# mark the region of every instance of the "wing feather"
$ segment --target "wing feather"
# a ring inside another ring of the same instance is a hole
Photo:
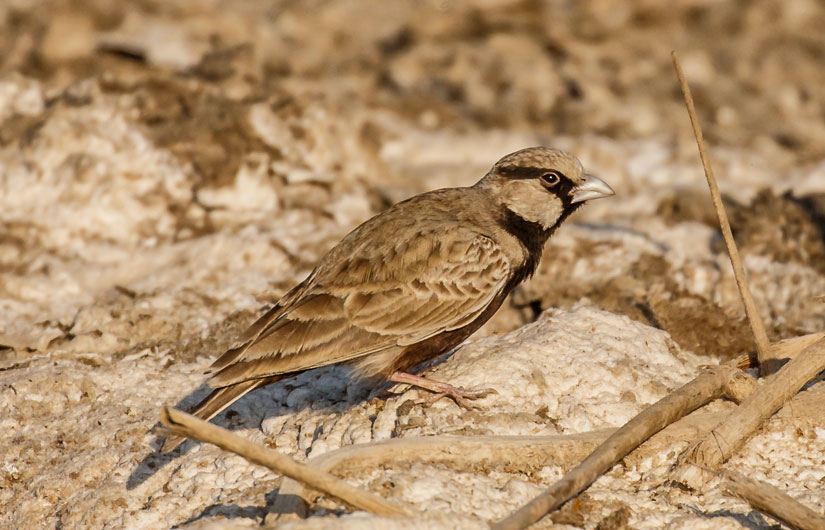
[[[299,371],[353,359],[378,352],[390,355],[394,352],[400,355],[407,346],[448,331],[463,327],[477,318],[504,288],[511,276],[510,263],[498,245],[488,237],[466,229],[456,231],[441,239],[432,233],[418,233],[398,249],[381,256],[357,255],[324,269],[323,262],[297,293],[292,291],[286,304],[281,303],[254,324],[246,344],[224,355],[214,366],[221,370],[210,379],[210,386],[221,387],[252,379]],[[231,362],[224,361],[231,352]]]

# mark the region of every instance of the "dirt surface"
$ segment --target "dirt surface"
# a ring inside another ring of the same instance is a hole
[[[692,88],[716,172],[760,312],[774,340],[825,329],[825,216],[825,5],[814,0],[657,2],[401,1],[11,0],[0,3],[0,426],[0,526],[159,528],[185,524],[277,523],[269,514],[278,478],[227,458],[217,485],[195,471],[213,451],[177,455],[178,471],[149,457],[157,443],[150,430],[162,404],[178,402],[199,386],[209,361],[228,347],[261,310],[307,274],[320,256],[353,227],[394,202],[432,188],[473,184],[500,155],[538,143],[570,150],[617,191],[617,197],[587,205],[549,241],[539,270],[474,338],[511,332],[545,315],[587,315],[595,324],[587,349],[610,342],[596,324],[620,317],[642,342],[663,332],[677,378],[647,371],[636,346],[612,354],[635,367],[634,377],[655,389],[639,406],[686,379],[694,368],[753,348],[671,63],[670,50],[677,48]],[[597,510],[567,508],[552,520],[561,525],[594,528],[643,527],[642,522],[767,527],[772,523],[723,495],[669,499],[665,480],[638,479],[628,469],[615,471],[584,503],[597,503]],[[334,373],[278,386],[217,420],[268,441],[294,429],[329,405],[342,424],[373,413],[368,390],[349,387],[346,375]],[[455,411],[447,426],[429,428],[440,418],[401,408],[387,432],[400,436],[444,433],[507,433],[504,417],[528,414],[508,426],[518,432],[576,432],[625,420],[625,413],[599,417],[598,412],[541,389],[543,403],[490,401],[489,417]],[[772,421],[762,439],[747,446],[739,463],[824,512],[822,424],[795,428],[792,419]],[[476,525],[476,508],[450,495],[448,474],[418,469],[398,497],[442,510],[431,525]],[[550,469],[538,477],[498,475],[478,491],[508,490],[516,507],[558,473]],[[317,452],[377,437],[354,428],[332,442],[314,433],[287,451],[305,457],[315,439]],[[623,403],[635,388],[593,389],[575,399]],[[552,385],[571,385],[583,368],[571,358],[552,377]],[[570,354],[564,341],[534,350],[551,367]],[[330,502],[304,524],[331,525],[346,511]],[[479,358],[506,359],[506,347],[481,341]],[[358,479],[378,492],[389,478],[383,475]],[[550,422],[535,420],[540,406],[559,407]],[[458,354],[442,364],[448,375],[465,366]],[[609,498],[611,480],[636,493]],[[345,524],[364,527],[381,524],[357,514]],[[518,349],[520,330],[502,342]],[[274,414],[283,426],[260,423]],[[483,480],[469,471],[460,481]],[[702,516],[691,511],[702,500]]]

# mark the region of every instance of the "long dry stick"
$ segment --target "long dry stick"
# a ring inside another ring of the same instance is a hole
[[[357,508],[380,515],[399,516],[410,516],[416,513],[410,508],[391,503],[373,494],[354,487],[332,475],[309,467],[266,447],[252,442],[227,430],[170,407],[164,407],[161,416],[161,422],[168,427],[173,433],[213,444],[239,455],[256,464],[262,465],[284,475],[307,484],[313,488],[335,497]]]
[[[740,371],[734,367],[723,364],[709,369],[690,382],[643,411],[619,429],[580,464],[566,474],[556,483],[517,511],[492,526],[493,530],[521,530],[537,521],[547,513],[581,492],[601,475],[610,469],[620,460],[658,431],[696,409],[719,397],[724,393],[731,378]]]
[[[790,361],[760,387],[759,392],[752,393],[715,428],[702,439],[686,450],[675,470],[678,480],[698,490],[709,477],[706,470],[713,470],[733,455],[767,418],[776,412],[809,381],[825,369],[825,337],[806,348],[795,358]]]
[[[696,139],[701,160],[727,248],[737,284],[756,344],[761,373],[766,376],[777,368],[768,362],[772,357],[769,340],[750,291],[745,274],[718,188],[710,163],[691,93],[678,59],[677,53],[673,50],[672,58],[686,103],[687,109]]]
[[[407,438],[397,438],[348,446],[314,457],[307,461],[307,465],[324,472],[357,473],[386,466],[402,466],[409,463],[421,462],[450,466],[461,470],[509,466],[525,471],[531,468],[554,464],[562,465],[580,461],[608,437],[616,429],[603,429],[598,431],[567,435],[533,436],[463,436],[447,435]],[[307,503],[311,502],[314,493],[299,482],[285,478],[278,491],[278,495],[271,509],[276,514],[305,514]],[[721,414],[714,414],[712,419],[716,421],[706,427],[705,432],[717,424]]]
[[[769,515],[793,528],[801,530],[820,530],[825,529],[825,516],[820,515],[773,486],[764,482],[750,479],[732,471],[724,473],[728,481],[726,488],[730,493],[747,501],[753,508]]]
[[[465,436],[443,435],[425,437],[399,438],[344,447],[307,460],[307,465],[325,472],[348,473],[359,473],[384,466],[396,466],[419,462],[438,464],[459,470],[476,469],[488,470],[506,468],[524,471],[537,470],[548,465],[556,465],[569,469],[586,457],[618,429],[610,428],[583,433],[536,436]],[[669,426],[645,443],[644,454],[655,454],[679,441],[696,437],[712,429],[727,414],[726,410],[714,411],[698,411]],[[271,510],[277,513],[301,513],[305,511],[304,503],[311,496],[299,482],[286,478],[281,484],[278,496]]]

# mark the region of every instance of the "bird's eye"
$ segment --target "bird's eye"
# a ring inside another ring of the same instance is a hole
[[[545,173],[540,176],[541,183],[546,187],[552,187],[556,185],[560,182],[560,174],[555,171],[550,171]]]

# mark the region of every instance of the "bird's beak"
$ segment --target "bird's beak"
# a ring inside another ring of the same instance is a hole
[[[612,188],[602,180],[590,174],[584,174],[584,182],[575,189],[572,196],[572,203],[577,203],[609,196],[616,194]]]

